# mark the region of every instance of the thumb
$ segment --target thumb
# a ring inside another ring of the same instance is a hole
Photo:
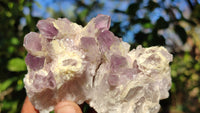
[[[82,113],[81,109],[80,108],[76,103],[69,101],[63,101],[65,102],[61,102],[56,105],[54,111],[55,109],[55,113]]]

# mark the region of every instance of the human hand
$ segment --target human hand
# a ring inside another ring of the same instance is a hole
[[[65,102],[61,102],[56,105],[54,109],[55,111],[55,113],[82,113],[81,109],[80,108],[76,103],[69,101],[63,101]],[[29,100],[27,96],[24,102],[24,104],[22,108],[21,113],[39,113],[39,111],[34,108],[34,107]]]

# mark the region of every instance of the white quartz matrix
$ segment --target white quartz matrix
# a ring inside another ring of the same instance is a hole
[[[25,76],[24,81],[27,94],[35,108],[39,110],[42,113],[47,113],[52,110],[57,103],[67,100],[73,101],[79,104],[86,102],[99,113],[156,113],[160,110],[159,100],[167,98],[169,95],[168,91],[171,86],[171,80],[169,63],[172,61],[172,55],[163,47],[157,47],[144,48],[140,46],[130,51],[130,45],[114,35],[109,29],[110,25],[110,17],[101,14],[94,18],[84,27],[71,22],[66,18],[53,19],[49,18],[45,20],[40,20],[37,24],[37,28],[39,29],[39,33],[31,32],[26,35],[24,39],[24,46],[28,52],[25,60],[27,65],[28,72]]]

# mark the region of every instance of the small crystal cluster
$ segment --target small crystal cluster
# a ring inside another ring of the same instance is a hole
[[[45,20],[40,20],[37,24],[40,33],[31,32],[24,37],[24,46],[28,52],[28,53],[25,59],[27,65],[28,71],[24,79],[25,86],[27,94],[35,108],[39,110],[41,113],[45,113],[53,110],[55,105],[61,101],[69,100],[81,104],[85,101],[99,113],[156,113],[160,110],[159,100],[169,97],[168,91],[171,86],[171,82],[169,62],[172,62],[172,56],[164,47],[156,47],[144,48],[140,46],[130,51],[130,45],[114,35],[109,29],[110,25],[110,17],[105,15],[99,15],[94,18],[84,27],[71,22],[68,19],[64,18],[55,19],[49,18]]]

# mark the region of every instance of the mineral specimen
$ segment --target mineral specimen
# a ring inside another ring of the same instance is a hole
[[[171,82],[169,62],[172,62],[172,55],[163,47],[156,47],[144,48],[140,46],[130,51],[130,45],[114,35],[109,29],[110,25],[110,17],[105,15],[99,15],[95,18],[94,18],[84,27],[71,22],[65,18],[60,18],[56,20],[51,18],[44,20],[40,20],[37,24],[40,33],[31,32],[25,36],[24,42],[24,46],[28,52],[28,53],[25,59],[27,65],[28,71],[24,79],[25,86],[27,94],[35,108],[39,110],[42,113],[50,112],[59,101],[71,100],[79,104],[86,102],[99,113],[156,113],[160,110],[159,100],[169,97],[168,91],[171,86]]]

